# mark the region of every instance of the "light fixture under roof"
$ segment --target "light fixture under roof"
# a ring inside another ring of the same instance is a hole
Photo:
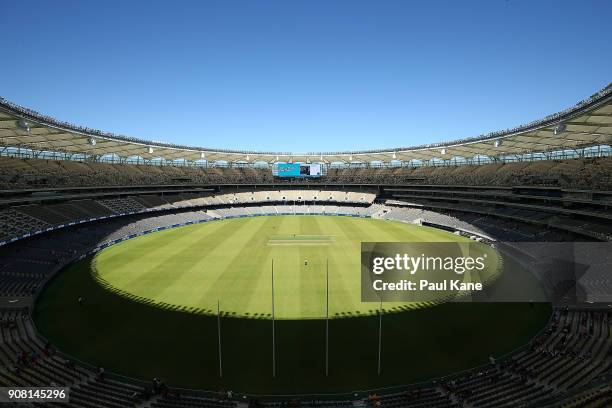
[[[16,124],[18,128],[19,128],[26,131],[26,132],[30,132],[31,128],[30,129],[30,124],[26,121],[22,119],[18,121],[17,122]]]
[[[504,142],[500,139],[496,139],[494,142],[494,147],[499,148],[503,143]]]
[[[565,123],[559,123],[554,129],[554,135],[558,135],[564,132],[566,129],[567,128]]]

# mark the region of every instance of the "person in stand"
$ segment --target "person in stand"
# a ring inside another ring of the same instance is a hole
[[[160,391],[160,388],[161,382],[159,378],[155,377],[153,380],[152,386],[153,388],[153,393],[154,395],[158,395]]]

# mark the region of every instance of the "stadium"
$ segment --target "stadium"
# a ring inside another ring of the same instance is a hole
[[[549,278],[536,272],[546,257],[524,243],[606,243],[612,239],[610,208],[612,200],[612,87],[608,86],[574,106],[515,128],[443,143],[365,151],[293,153],[224,150],[159,143],[72,125],[2,99],[0,109],[2,210],[0,214],[0,291],[2,322],[0,385],[7,386],[70,386],[70,407],[226,407],[250,404],[276,407],[297,400],[316,406],[496,407],[609,406],[612,353],[611,284],[607,268],[583,275],[581,293],[544,302],[454,303],[441,297],[421,302],[362,302],[359,255],[362,242],[473,243],[503,261],[503,268],[481,281],[515,279],[517,273],[544,294],[555,289]]]
[[[372,1],[137,1],[0,1],[3,38],[0,96],[0,406],[108,408],[612,408],[612,102],[611,3],[598,0],[562,1],[479,0],[422,2],[396,0]]]

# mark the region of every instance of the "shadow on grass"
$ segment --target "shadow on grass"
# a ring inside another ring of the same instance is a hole
[[[377,375],[378,353],[378,317],[353,314],[351,318],[329,320],[329,377],[325,377],[325,320],[275,321],[277,378],[272,378],[272,323],[267,315],[238,318],[225,315],[221,318],[222,333],[223,379],[219,379],[217,316],[159,308],[124,297],[107,290],[96,282],[91,273],[91,259],[86,259],[69,267],[54,279],[40,297],[35,310],[35,321],[40,332],[62,351],[82,360],[120,374],[146,380],[159,377],[172,386],[212,390],[226,389],[254,393],[271,393],[348,392],[353,390],[407,384],[486,364],[489,356],[507,353],[524,344],[546,324],[551,312],[550,305],[453,303],[406,312],[384,314],[382,322],[382,375]],[[83,305],[79,306],[76,299],[83,296]]]

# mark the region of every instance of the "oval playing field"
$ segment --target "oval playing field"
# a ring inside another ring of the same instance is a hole
[[[35,319],[39,331],[62,351],[85,362],[119,374],[140,379],[162,378],[171,386],[212,390],[225,389],[255,393],[295,394],[310,393],[334,393],[395,386],[421,381],[486,364],[490,355],[500,356],[522,346],[544,326],[550,315],[550,305],[510,303],[444,303],[430,307],[414,304],[383,304],[383,317],[375,316],[378,303],[360,303],[360,241],[443,242],[465,240],[458,236],[431,228],[390,221],[337,216],[262,216],[221,220],[162,231],[124,241],[68,267],[52,280],[36,302]],[[277,322],[269,321],[271,310],[271,261],[275,263],[275,298]],[[325,317],[326,264],[329,259],[330,321],[320,317]],[[217,300],[221,303],[221,317],[216,316]],[[506,279],[503,272],[491,287]],[[513,261],[504,257],[503,264]]]
[[[211,222],[163,231],[126,241],[101,251],[93,261],[94,275],[101,284],[112,291],[146,303],[197,313],[217,314],[217,301],[224,314],[242,317],[271,318],[272,296],[272,263],[274,263],[275,318],[280,319],[303,319],[322,318],[326,316],[326,269],[329,264],[329,316],[334,317],[368,315],[376,312],[378,305],[361,302],[360,256],[361,242],[443,242],[466,241],[468,239],[439,230],[404,223],[351,217],[309,216],[261,216]],[[404,310],[424,306],[418,303],[384,303],[385,310]]]

